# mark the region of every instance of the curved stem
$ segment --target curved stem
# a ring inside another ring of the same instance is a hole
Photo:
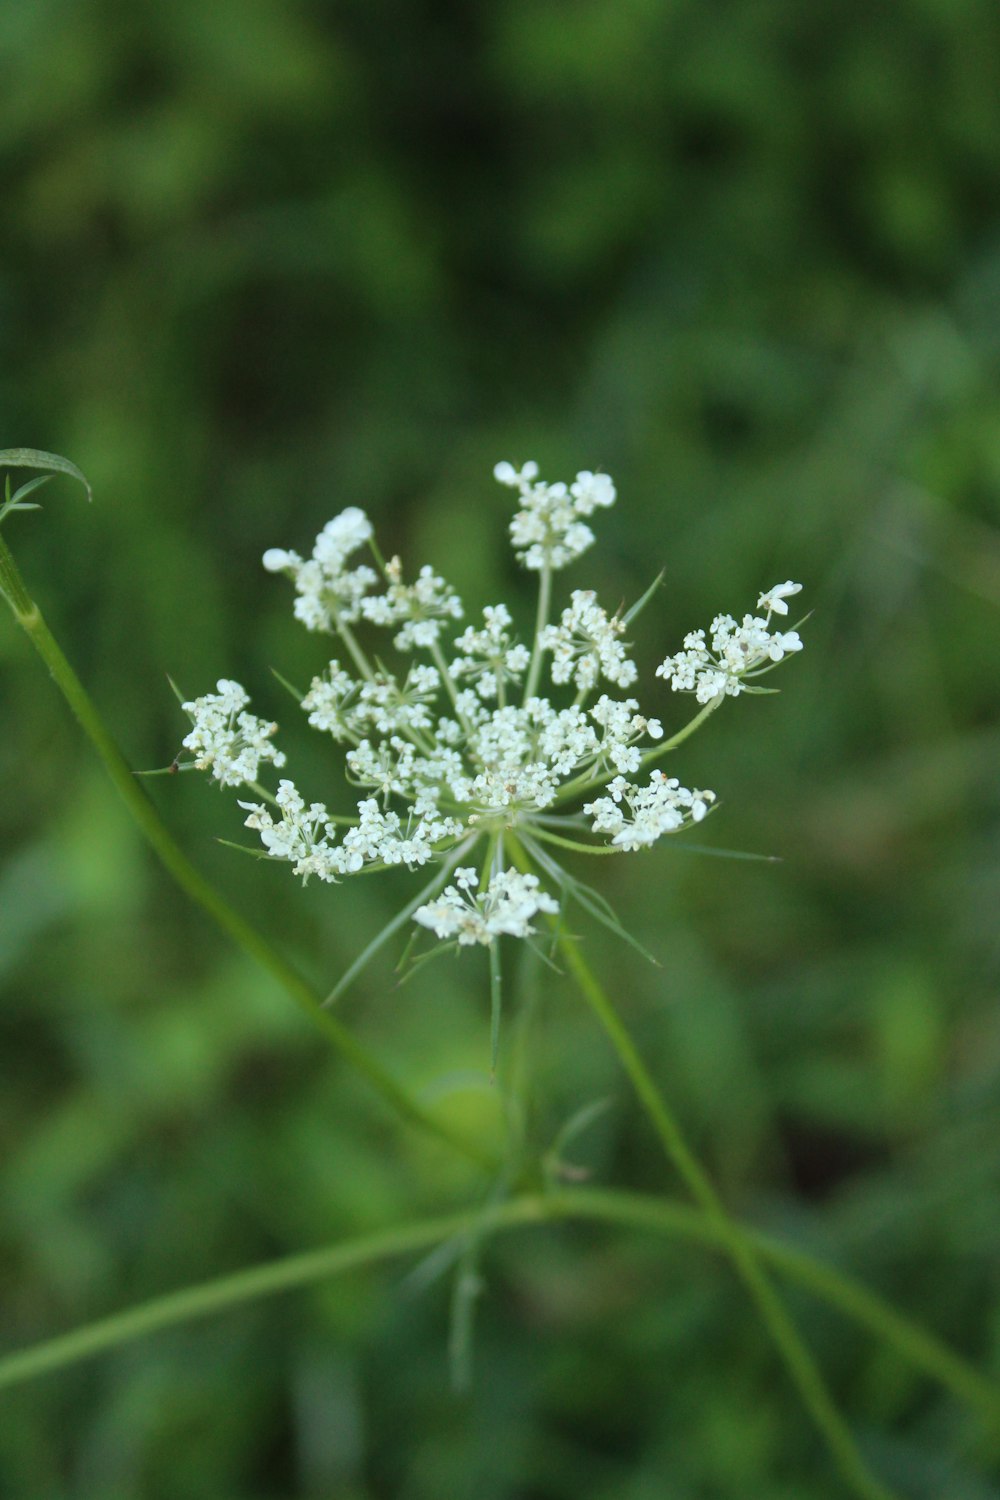
[[[892,1494],[869,1470],[830,1395],[820,1371],[763,1268],[760,1254],[748,1233],[729,1215],[709,1178],[688,1145],[614,1007],[580,953],[577,943],[553,921],[562,953],[580,989],[609,1038],[666,1153],[713,1228],[716,1237],[756,1305],[800,1397],[827,1444],[845,1481],[865,1500],[891,1500]]]
[[[363,1237],[285,1258],[163,1296],[0,1358],[0,1389],[15,1386],[45,1373],[64,1368],[157,1331],[402,1255],[415,1253],[475,1230],[484,1235],[552,1221],[587,1221],[611,1224],[720,1248],[719,1228],[696,1208],[650,1196],[589,1188],[529,1195]],[[995,1429],[1000,1429],[1000,1390],[939,1340],[837,1270],[755,1231],[747,1231],[757,1254],[774,1269],[886,1341],[916,1367],[979,1411]]]
[[[276,949],[220,895],[188,859],[165,826],[107,729],[97,710],[25,588],[10,551],[0,535],[0,586],[14,613],[95,750],[140,832],[174,880],[217,926],[270,975],[331,1042],[344,1060],[356,1070],[399,1117],[447,1143],[469,1158],[491,1169],[497,1165],[493,1156],[467,1140],[449,1124],[431,1114],[399,1084],[377,1059],[336,1017],[323,1007],[323,1000]]]

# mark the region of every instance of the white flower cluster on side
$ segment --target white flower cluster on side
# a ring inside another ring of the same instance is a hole
[[[390,674],[375,673],[370,681],[354,681],[335,659],[329,663],[325,675],[315,677],[301,705],[307,712],[310,726],[329,733],[338,741],[357,744],[368,734],[411,733],[430,729],[433,723],[431,708],[441,688],[440,674],[434,666],[412,665],[402,685]]]
[[[249,813],[244,825],[259,832],[263,846],[272,857],[293,863],[293,873],[306,880],[312,875],[327,883],[360,870],[367,864],[377,862],[385,866],[404,865],[411,869],[428,863],[440,843],[454,840],[462,831],[462,824],[434,816],[410,818],[405,828],[396,812],[384,812],[373,798],[358,803],[358,824],[349,828],[339,846],[336,842],[336,828],[324,803],[306,804],[292,781],[281,780],[275,800],[281,816],[277,821],[265,805],[241,801],[239,805]]]
[[[268,572],[284,573],[292,579],[296,587],[295,616],[311,631],[330,632],[340,625],[355,623],[360,617],[363,597],[379,581],[376,572],[367,564],[348,569],[345,565],[351,555],[370,541],[373,535],[371,524],[364,512],[356,507],[348,507],[325,526],[316,539],[311,560],[305,561],[294,551],[273,548],[264,553],[263,564]]]
[[[656,670],[656,675],[669,681],[673,691],[693,692],[698,702],[706,705],[723,695],[735,696],[754,689],[747,686],[747,680],[761,675],[788,655],[800,651],[803,645],[797,631],[773,631],[770,627],[772,614],[788,615],[787,598],[801,592],[801,585],[789,581],[776,586],[759,597],[758,608],[767,608],[766,618],[745,614],[740,625],[731,615],[717,615],[710,625],[710,645],[703,629],[685,635],[682,650],[664,660]]]
[[[478,944],[488,945],[500,935],[525,938],[535,933],[530,921],[538,912],[554,914],[559,910],[558,902],[542,889],[536,876],[509,869],[494,874],[485,890],[476,891],[480,874],[473,866],[456,870],[454,884],[445,888],[438,897],[415,910],[414,920],[443,940],[456,940],[459,946]]]
[[[649,846],[665,834],[677,831],[688,819],[698,823],[705,817],[716,797],[712,791],[692,791],[680,785],[677,778],[668,778],[659,769],[652,771],[648,786],[637,786],[618,775],[607,787],[610,796],[585,805],[584,812],[594,819],[594,831],[609,834],[614,845],[625,850],[635,850]],[[631,813],[631,820],[626,815],[626,809]]]
[[[219,679],[217,691],[182,704],[182,709],[192,717],[192,729],[182,742],[184,747],[194,753],[194,766],[200,770],[210,770],[222,786],[236,787],[257,781],[260,762],[269,762],[277,768],[284,766],[287,757],[270,742],[278,727],[276,723],[268,723],[244,711],[251,700],[240,684],[228,679]]]
[[[581,518],[588,517],[598,508],[609,508],[616,500],[616,490],[609,476],[585,471],[578,473],[573,484],[568,486],[564,483],[548,484],[538,480],[538,465],[530,461],[517,471],[511,463],[501,462],[494,467],[494,477],[502,484],[518,490],[522,507],[511,522],[510,533],[519,559],[529,570],[561,569],[582,554],[594,542],[594,534]]]
[[[619,851],[637,851],[704,818],[716,800],[713,791],[689,789],[649,764],[669,746],[660,718],[644,715],[636,698],[598,694],[602,681],[618,691],[632,687],[639,675],[622,638],[631,616],[607,615],[592,590],[575,590],[554,624],[546,621],[550,573],[579,556],[594,539],[585,519],[615,502],[615,488],[609,477],[582,470],[571,485],[543,483],[536,464],[498,464],[494,473],[521,501],[510,532],[523,564],[542,573],[540,630],[532,645],[519,642],[510,610],[502,602],[483,609],[482,622],[453,633],[464,612],[456,591],[427,565],[407,584],[398,558],[383,563],[366,514],[352,505],[322,528],[309,559],[279,548],[265,553],[264,567],[293,581],[295,614],[310,631],[339,634],[345,650],[314,678],[300,704],[311,726],[344,746],[346,780],[361,793],[353,817],[332,814],[323,802],[307,802],[292,780],[282,778],[273,796],[257,783],[262,764],[283,768],[286,757],[272,744],[276,726],[248,712],[249,697],[239,683],[220,679],[216,692],[183,704],[192,721],[184,748],[224,786],[250,786],[259,800],[240,802],[266,856],[290,863],[296,876],[332,882],[371,866],[418,868],[459,849],[452,864],[481,842],[496,863],[488,879],[468,864],[414,913],[417,924],[460,946],[490,943],[502,935],[529,937],[534,917],[560,909],[536,875],[502,867],[505,838],[579,843],[582,811],[595,835]],[[760,616],[717,616],[710,629],[686,636],[683,650],[663,661],[656,674],[705,705],[754,688],[750,681],[802,647],[798,633],[771,628],[801,586],[787,581],[759,596]],[[384,665],[381,651],[368,656],[352,626],[389,630],[398,652],[430,654],[430,661],[406,660],[398,673]]]

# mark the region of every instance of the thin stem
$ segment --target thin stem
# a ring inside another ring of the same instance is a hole
[[[688,737],[694,733],[723,703],[725,695],[720,694],[708,703],[678,732],[643,755],[642,762],[644,766],[650,764],[686,741]]]
[[[373,1054],[359,1042],[343,1024],[323,1008],[323,1000],[272,946],[220,896],[180,849],[131,770],[91,700],[25,588],[11,553],[0,535],[0,582],[16,616],[98,755],[141,834],[178,885],[244,952],[269,973],[322,1032],[349,1065],[359,1072],[397,1115],[484,1165],[495,1167],[494,1157],[467,1140],[449,1124],[434,1117],[398,1083]]]
[[[666,1153],[715,1231],[715,1235],[756,1305],[796,1389],[835,1460],[845,1481],[865,1500],[891,1500],[892,1493],[871,1473],[830,1395],[820,1371],[765,1272],[759,1252],[751,1237],[728,1213],[709,1178],[690,1148],[611,1002],[580,953],[576,941],[553,921],[561,950],[580,989],[609,1038]]]
[[[13,1387],[43,1374],[69,1366],[158,1331],[402,1255],[413,1254],[475,1231],[485,1235],[559,1220],[607,1223],[721,1248],[719,1227],[697,1208],[652,1196],[588,1188],[528,1195],[354,1239],[268,1263],[156,1298],[0,1358],[0,1389]],[[879,1297],[833,1268],[754,1230],[746,1230],[757,1254],[775,1270],[882,1339],[918,1369],[980,1412],[993,1429],[1000,1427],[1000,1390],[963,1358]]]
[[[724,694],[712,700],[677,733],[643,754],[641,761],[643,767],[650,765],[679,746],[702,725],[706,720],[724,702]],[[600,772],[584,773],[564,785],[552,805],[557,806],[574,799],[587,791],[607,783],[608,776],[606,767]]]
[[[623,851],[619,848],[612,845],[589,845],[574,840],[570,840],[534,825],[532,831],[534,837],[548,843],[569,849],[574,852],[592,855],[620,855]]]
[[[507,1157],[509,1181],[527,1184],[522,1172],[527,1165],[527,1144],[530,1118],[532,1113],[531,1048],[530,1039],[537,1013],[540,987],[538,981],[542,958],[534,945],[522,942],[518,956],[517,1011],[513,1019],[512,1032],[505,1050],[502,1084],[502,1096],[507,1128]]]
[[[470,727],[467,717],[462,711],[459,705],[456,685],[442,651],[439,641],[435,638],[429,648],[434,661],[453,706],[457,717],[464,731],[468,733]]]
[[[502,1007],[502,983],[501,938],[497,933],[489,944],[491,1016],[490,1034],[491,1056],[490,1082],[495,1083],[497,1065]],[[504,868],[504,844],[502,830],[497,830],[491,852],[491,877],[500,875]]]
[[[528,674],[526,679],[523,702],[526,702],[536,695],[540,676],[542,660],[541,635],[548,622],[551,604],[552,572],[551,565],[547,560],[541,570],[535,632]]]
[[[490,1034],[491,1060],[490,1082],[495,1083],[497,1064],[502,1006],[502,966],[501,962],[500,937],[495,935],[489,945],[491,1015]]]
[[[334,620],[337,631],[341,637],[357,669],[368,682],[374,682],[374,672],[364,652],[349,625],[345,622],[335,612]]]

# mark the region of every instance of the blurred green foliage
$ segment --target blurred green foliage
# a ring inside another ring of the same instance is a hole
[[[777,577],[802,578],[812,607],[806,655],[782,673],[782,696],[734,704],[684,749],[682,773],[725,798],[708,841],[782,856],[781,866],[728,863],[669,848],[602,868],[603,888],[665,965],[657,972],[595,931],[586,945],[731,1205],[859,1275],[995,1373],[1000,1369],[997,679],[1000,652],[1000,12],[986,0],[855,0],[819,8],[781,0],[506,0],[448,5],[176,0],[159,7],[89,0],[0,7],[2,215],[0,406],[2,440],[67,453],[95,485],[92,510],[62,481],[6,530],[32,586],[134,765],[167,765],[184,730],[164,674],[199,693],[223,673],[245,680],[261,709],[290,718],[269,664],[302,681],[324,657],[258,564],[266,545],[302,547],[346,503],[368,508],[387,547],[439,567],[470,601],[533,602],[504,541],[508,498],[489,478],[496,459],[536,457],[552,477],[603,466],[622,496],[578,577],[611,601],[636,596],[662,565],[668,584],[643,619],[647,669],[720,608],[740,613]],[[470,1393],[448,1388],[446,1281],[417,1292],[397,1269],[359,1276],[158,1337],[0,1397],[0,1493],[15,1500],[271,1500],[277,1497],[426,1500],[830,1500],[842,1493],[730,1271],[701,1250],[568,1226],[509,1237],[488,1253]],[[392,1122],[268,982],[232,953],[154,868],[13,624],[0,620],[1,1255],[5,1345],[16,1346],[175,1286],[469,1199],[470,1170]],[[796,1294],[790,1303],[870,1458],[906,1497],[995,1497],[1000,1450],[953,1403],[834,1315]],[[232,805],[185,777],[150,784],[165,816],[195,860],[320,983],[331,982],[410,890],[405,876],[314,891],[216,846],[236,829]],[[343,1015],[420,1091],[449,1094],[472,1128],[491,1129],[484,966],[472,956],[431,966],[399,992],[387,959],[343,1003]],[[615,1100],[575,1149],[597,1180],[676,1191],[606,1047],[568,983],[547,980],[532,1019],[532,1134],[541,1150],[589,1099]],[[321,796],[322,750],[285,735]]]

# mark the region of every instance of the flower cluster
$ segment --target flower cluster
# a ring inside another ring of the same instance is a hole
[[[541,648],[553,654],[552,683],[563,684],[572,680],[581,693],[589,693],[602,675],[615,685],[627,687],[637,679],[636,664],[627,658],[620,638],[626,626],[616,617],[610,618],[597,602],[595,592],[588,590],[577,590],[572,593],[570,606],[563,612],[559,625],[547,626],[540,635]]]
[[[529,921],[539,912],[554,914],[559,910],[558,902],[542,889],[537,876],[507,869],[495,875],[485,890],[476,891],[480,873],[473,867],[464,867],[455,871],[455,883],[434,900],[418,908],[413,920],[434,932],[439,939],[455,939],[459,946],[478,944],[488,945],[497,937],[504,935],[524,937],[534,933]]]
[[[619,775],[607,787],[610,796],[586,805],[584,811],[593,818],[595,830],[610,834],[613,845],[626,850],[634,850],[653,844],[661,835],[679,829],[688,817],[695,822],[702,821],[716,797],[712,791],[691,791],[681,786],[676,778],[668,778],[657,768],[651,773],[649,786],[635,787]],[[623,802],[632,815],[631,822],[626,817]]]
[[[430,866],[436,874],[408,911],[418,925],[452,946],[491,945],[502,936],[530,937],[538,914],[555,917],[561,904],[536,871],[567,891],[578,889],[553,858],[560,847],[580,851],[613,851],[638,851],[705,818],[716,794],[684,786],[653,764],[688,735],[690,724],[668,739],[659,718],[643,714],[637,699],[616,694],[635,685],[639,673],[622,637],[637,612],[609,615],[591,590],[575,590],[555,622],[547,619],[553,573],[578,557],[595,540],[586,519],[615,502],[615,488],[608,476],[581,471],[572,484],[546,484],[533,463],[496,465],[495,477],[520,497],[510,536],[521,562],[540,575],[540,610],[534,640],[521,642],[509,607],[496,603],[459,631],[464,609],[455,589],[427,565],[408,583],[398,557],[384,563],[365,512],[350,506],[322,528],[309,559],[280,548],[265,553],[264,568],[289,578],[295,589],[294,612],[308,630],[340,637],[339,655],[317,673],[300,703],[310,725],[343,746],[345,780],[360,793],[353,812],[331,812],[325,802],[308,802],[291,779],[282,779],[273,795],[257,782],[262,763],[282,769],[286,758],[272,743],[276,726],[253,717],[241,685],[222,679],[215,692],[182,705],[193,723],[184,743],[192,762],[226,786],[250,786],[255,799],[239,802],[267,857],[289,863],[297,876],[333,882],[366,868]],[[696,631],[656,671],[674,690],[694,693],[704,711],[743,691],[760,691],[750,681],[802,647],[797,632],[771,629],[801,586],[788,582],[759,596],[760,616],[717,616],[708,632]],[[397,672],[384,665],[384,647],[370,653],[354,626],[390,632],[394,648],[411,656]]]
[[[595,509],[611,507],[616,498],[616,490],[609,476],[585,471],[579,472],[571,486],[561,482],[551,485],[538,480],[538,465],[529,461],[518,471],[509,463],[503,462],[495,466],[494,477],[503,484],[518,490],[522,506],[511,523],[510,532],[519,560],[530,570],[560,569],[583,553],[594,542],[594,534],[581,518],[590,516]]]
[[[348,507],[326,525],[317,538],[311,559],[305,562],[296,552],[273,548],[264,553],[263,566],[271,573],[284,573],[294,581],[297,595],[294,608],[295,616],[311,631],[331,632],[341,624],[350,624],[359,620],[365,595],[377,582],[377,574],[370,566],[362,565],[349,569],[344,566],[348,558],[372,539],[373,531],[365,513],[356,507]]]
[[[268,723],[245,711],[250,699],[240,684],[228,679],[219,679],[216,692],[182,704],[183,709],[192,718],[192,729],[182,742],[185,749],[194,752],[194,768],[210,771],[222,786],[236,787],[256,781],[261,761],[271,762],[276,768],[284,767],[286,757],[270,742],[278,727],[276,723]]]
[[[788,615],[787,598],[801,592],[801,585],[788,581],[759,596],[758,607],[768,610],[764,618],[747,614],[739,625],[731,615],[717,615],[710,626],[710,646],[706,644],[706,632],[698,629],[684,637],[683,650],[665,659],[656,670],[656,675],[669,681],[673,691],[693,692],[698,702],[707,704],[723,695],[736,696],[742,692],[755,691],[746,682],[769,670],[787,655],[801,650],[803,644],[797,631],[771,631],[772,614]]]

